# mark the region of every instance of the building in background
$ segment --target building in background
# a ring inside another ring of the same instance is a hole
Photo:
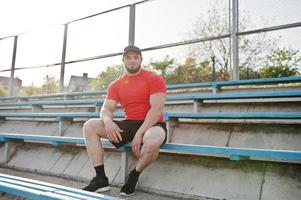
[[[92,81],[93,83],[94,78],[88,78],[88,74],[87,73],[83,73],[83,76],[76,76],[72,75],[69,82],[68,87],[68,92],[77,92],[90,90],[90,89],[92,85]]]
[[[22,80],[17,77],[18,78],[14,78],[13,81],[14,89],[13,94],[19,94],[20,90],[22,86]],[[9,88],[10,77],[0,76],[0,87],[3,88]]]

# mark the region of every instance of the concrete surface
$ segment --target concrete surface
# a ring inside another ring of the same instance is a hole
[[[213,124],[204,123],[179,123],[173,130],[171,134],[171,142],[176,143],[196,144],[209,145],[239,147],[253,148],[270,149],[297,150],[301,150],[301,127],[299,124],[295,125],[289,124],[223,124],[211,123]]]
[[[301,183],[301,165],[290,163],[277,163],[257,161],[231,161],[225,158],[220,158],[180,155],[160,154],[159,159],[150,166],[141,174],[138,185],[138,190],[147,192],[153,194],[171,194],[175,196],[180,196],[191,195],[198,198],[205,197],[211,199],[251,200],[256,199],[264,200],[269,199],[280,200],[287,199],[279,197],[289,197],[290,200],[300,200],[297,198],[300,193]],[[91,179],[95,174],[94,170],[87,156],[85,148],[79,146],[75,147],[65,146],[59,148],[55,148],[50,145],[24,144],[17,147],[14,155],[7,164],[2,162],[1,166],[4,167],[53,176],[62,177],[68,180],[87,181]],[[106,152],[105,159],[105,170],[111,184],[118,187],[121,187],[120,160],[120,152]],[[133,155],[129,155],[129,167],[130,171],[135,165],[136,159]],[[0,153],[3,153],[4,145],[0,145]],[[276,194],[271,196],[271,193]],[[277,193],[282,194],[277,196]]]
[[[81,188],[85,187],[88,183],[83,181],[72,179],[63,178],[55,176],[51,176],[43,174],[39,174],[30,172],[27,172],[5,168],[0,168],[0,173],[1,173],[33,179],[66,186],[77,188]],[[171,193],[166,193],[164,194],[159,191],[155,192],[144,191],[142,190],[137,190],[134,196],[128,197],[123,199],[140,200],[155,200],[153,199],[160,200],[189,200],[187,199],[194,200],[215,200],[213,199],[205,198],[189,195],[179,195],[177,196]],[[110,191],[104,192],[103,193],[103,194],[120,198],[123,198],[119,196],[120,187],[112,186],[111,187]],[[12,195],[6,194],[1,194],[0,192],[0,199],[3,200],[22,200],[25,198],[17,197]]]

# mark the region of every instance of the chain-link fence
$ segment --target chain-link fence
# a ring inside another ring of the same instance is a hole
[[[282,1],[278,0],[184,0],[176,0],[171,2],[167,0],[147,0],[105,11],[60,25],[41,30],[0,38],[0,95],[23,95],[103,89],[112,81],[122,74],[122,60],[121,56],[123,48],[129,44],[135,44],[143,50],[143,66],[164,76],[168,84],[244,79],[293,76],[300,75],[301,53],[301,14],[301,2],[297,0]]]

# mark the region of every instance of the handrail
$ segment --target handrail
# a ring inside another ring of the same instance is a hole
[[[242,85],[261,84],[280,83],[299,82],[301,82],[301,77],[299,76],[296,76],[292,77],[288,77],[274,78],[254,79],[241,80],[231,81],[208,82],[193,83],[187,84],[178,84],[167,86],[168,89],[178,89],[191,88],[204,87],[208,87],[212,86],[213,87],[232,86]]]
[[[235,147],[227,147],[215,146],[201,145],[183,144],[171,143],[164,144],[159,148],[162,150],[173,151],[178,152],[202,154],[218,154],[222,155],[229,156],[229,158],[234,160],[240,157],[245,157],[266,158],[271,159],[292,160],[301,161],[301,151],[284,150],[264,149],[245,148]],[[23,140],[44,141],[58,143],[70,143],[85,144],[84,138],[68,137],[53,136],[37,135],[30,135],[10,133],[0,133],[0,142],[4,142],[12,140]],[[101,142],[105,145],[112,145],[108,140],[102,139]],[[128,149],[131,148],[131,143],[127,143],[124,147]]]
[[[276,91],[252,92],[232,93],[228,93],[210,94],[190,95],[180,95],[182,96],[176,95],[172,95],[167,96],[167,101],[191,100],[215,100],[230,99],[234,99],[263,98],[274,98],[295,97],[301,97],[301,90],[296,90],[298,91]]]
[[[220,88],[224,86],[237,86],[242,85],[263,84],[267,84],[288,83],[301,82],[301,76],[297,76],[293,77],[288,77],[274,78],[256,79],[240,80],[234,81],[230,81],[208,82],[191,83],[183,84],[179,84],[167,85],[167,89],[169,90],[184,89],[196,88],[205,87],[212,87],[213,93],[215,93],[216,89]],[[46,98],[62,97],[65,99],[71,98],[77,96],[103,95],[106,94],[106,90],[97,90],[95,91],[80,92],[66,93],[68,92],[62,93],[49,94],[41,95],[19,96],[9,97],[0,97],[0,100],[16,100],[25,99]]]
[[[165,120],[176,119],[182,118],[195,119],[301,119],[301,113],[297,112],[257,112],[245,113],[247,112],[241,113],[219,113],[221,112],[213,113],[201,113],[175,112],[168,112],[170,113],[165,113],[164,116]]]
[[[164,112],[164,119],[166,120],[183,118],[194,119],[301,119],[301,112],[251,112],[249,113],[243,112],[232,113],[228,112],[203,112],[199,113],[183,112]],[[0,112],[0,118],[7,118],[11,117],[15,118],[54,118],[59,121],[66,119],[75,118],[99,118],[99,112],[92,112],[56,113],[34,113],[8,112],[6,113]],[[124,118],[125,116],[124,112],[119,111],[114,113],[114,118]]]
[[[211,100],[232,99],[236,99],[259,98],[273,98],[296,97],[301,97],[301,90],[294,90],[290,91],[270,91],[258,92],[226,93],[211,94],[189,95],[167,95],[167,101],[171,101],[192,100]],[[43,101],[21,102],[4,102],[0,103],[0,107],[11,106],[31,106],[54,105],[92,105],[96,106],[104,104],[104,99],[76,99],[74,100],[57,100]]]
[[[23,102],[6,102],[0,103],[0,107],[9,106],[33,106],[52,105],[101,105],[104,103],[104,99],[77,99],[75,100],[60,100],[42,101]]]

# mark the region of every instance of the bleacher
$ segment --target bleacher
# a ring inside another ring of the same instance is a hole
[[[256,79],[244,80],[230,81],[208,82],[195,83],[185,84],[181,84],[167,85],[167,88],[169,91],[181,89],[204,88],[210,88],[213,94],[215,94],[220,91],[223,87],[230,86],[254,85],[275,85],[289,83],[297,83],[301,81],[301,77],[284,77],[280,78],[274,78]],[[83,96],[93,96],[97,95],[101,96],[106,94],[106,90],[100,90],[96,91],[79,92],[67,93],[48,94],[40,95],[22,96],[4,97],[0,97],[1,101],[11,100],[18,101],[26,101],[36,99],[42,99],[61,98],[65,100]]]
[[[301,111],[301,77],[289,77],[285,78],[233,81],[169,85],[165,112],[164,117],[168,125],[168,143],[161,146],[160,157],[149,169],[144,172],[139,183],[139,188],[145,190],[155,190],[199,196],[218,199],[260,199],[271,199],[280,193],[288,199],[293,199],[300,194],[299,187],[301,183],[298,179],[292,178],[292,174],[297,177],[301,175],[300,165],[301,157],[301,137],[300,133]],[[0,139],[1,165],[9,168],[30,171],[39,171],[45,173],[70,176],[76,179],[88,180],[94,175],[92,168],[85,151],[81,128],[86,119],[99,117],[99,111],[104,99],[105,91],[100,91],[44,95],[9,97],[0,98],[0,124]],[[126,145],[123,149],[116,151],[107,140],[102,140],[106,150],[106,170],[111,183],[118,186],[123,182],[128,170],[134,165],[134,158],[130,151],[130,144]],[[116,119],[121,119],[125,116],[120,109],[113,114]],[[286,183],[292,187],[279,191],[282,183]],[[29,161],[25,157],[43,160],[43,162]]]
[[[97,193],[84,191],[79,189],[72,188],[60,185],[29,179],[0,173],[0,192],[4,192],[18,196],[24,197],[28,199],[37,200],[118,200],[119,198],[112,197],[105,195]]]

